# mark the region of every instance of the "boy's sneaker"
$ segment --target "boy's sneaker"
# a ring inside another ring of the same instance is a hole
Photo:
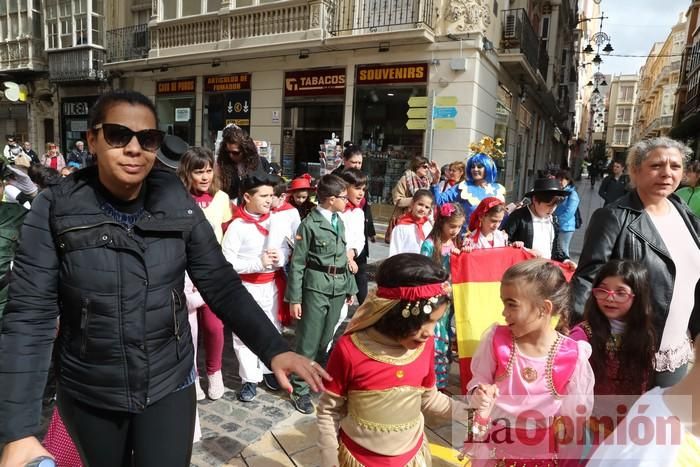
[[[282,388],[281,387],[274,374],[270,373],[271,374],[264,374],[263,377],[264,383],[266,387],[272,391],[278,391]]]
[[[197,402],[205,399],[206,395],[201,386],[199,379],[199,377],[197,376],[194,383],[195,385]]]
[[[295,409],[303,414],[312,414],[314,411],[314,406],[311,400],[311,395],[307,394],[300,396],[296,396],[292,394],[290,397]]]
[[[208,395],[211,400],[216,400],[220,399],[223,395],[226,389],[224,385],[221,371],[218,371],[213,374],[208,376],[208,380],[209,384],[208,389]]]
[[[243,384],[240,391],[238,395],[238,399],[242,402],[250,402],[254,400],[256,396],[257,388],[257,384],[248,382]]]

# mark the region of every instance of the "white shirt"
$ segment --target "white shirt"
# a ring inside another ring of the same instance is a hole
[[[332,215],[335,213],[318,205],[316,208],[331,225],[332,227]]]
[[[416,224],[404,224],[400,225],[396,225],[391,233],[389,256],[401,253],[416,253],[420,254],[421,247],[423,240],[419,239],[416,228]],[[422,228],[425,238],[428,238],[433,226],[433,224],[429,221],[423,224]]]
[[[551,259],[552,250],[554,238],[554,228],[551,216],[545,218],[539,217],[528,207],[530,211],[532,219],[533,237],[532,249],[536,251],[544,258]]]
[[[266,236],[261,233],[255,224],[247,222],[240,218],[236,219],[231,223],[224,236],[222,243],[222,250],[226,258],[239,274],[267,272],[271,272],[275,269],[284,266],[289,255],[289,248],[285,242],[281,243],[281,236],[272,233],[286,228],[279,223],[280,217],[271,216],[259,225],[269,230],[270,234]],[[262,263],[261,257],[264,251],[273,248],[280,250],[280,262],[274,269],[265,269]]]
[[[669,365],[668,371],[673,370],[688,362],[692,355],[692,349],[688,342],[687,333],[690,316],[694,306],[695,288],[700,278],[700,249],[691,235],[678,210],[668,201],[669,211],[664,215],[652,215],[648,213],[651,220],[664,243],[676,268],[672,296],[659,349],[662,354],[664,350],[677,350],[671,353],[674,357],[669,361],[661,355],[657,355],[657,371],[661,371],[658,365]]]
[[[270,232],[271,239],[267,240],[272,244],[279,244],[286,243],[291,248],[293,247],[297,231],[301,221],[298,209],[294,208],[274,212],[270,215],[276,220],[273,222],[281,227]]]
[[[348,250],[355,249],[358,255],[361,253],[365,245],[365,239],[364,232],[365,218],[363,209],[359,208],[353,208],[353,209],[338,213],[343,222],[345,230],[345,239]]]

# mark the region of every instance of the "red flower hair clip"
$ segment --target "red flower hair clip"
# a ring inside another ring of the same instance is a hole
[[[447,204],[443,204],[440,208],[440,215],[443,217],[450,217],[456,210],[455,206],[454,205],[450,203],[445,203]]]

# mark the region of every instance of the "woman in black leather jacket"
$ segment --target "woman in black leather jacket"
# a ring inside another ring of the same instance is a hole
[[[629,151],[627,163],[635,190],[594,213],[589,224],[578,268],[572,280],[573,322],[581,321],[585,302],[589,298],[592,280],[602,265],[612,259],[631,259],[643,263],[649,270],[653,314],[652,318],[657,336],[655,385],[670,386],[679,380],[686,372],[692,349],[689,338],[697,334],[700,323],[698,284],[700,277],[700,221],[674,193],[682,178],[684,165],[691,150],[683,144],[665,136],[637,142]]]
[[[34,436],[39,429],[41,402],[54,338],[58,379],[57,402],[65,424],[86,466],[111,467],[189,466],[196,408],[194,354],[183,290],[185,269],[211,308],[274,372],[281,385],[291,391],[286,374],[293,372],[306,379],[315,390],[322,388],[321,378],[328,375],[308,359],[288,351],[287,344],[243,286],[240,279],[223,255],[210,225],[174,173],[153,168],[157,150],[163,140],[153,103],[140,93],[115,90],[102,96],[90,113],[88,140],[91,152],[96,155],[96,166],[86,168],[43,191],[36,199],[22,229],[21,240],[10,282],[9,299],[0,333],[0,446],[7,442],[0,458],[0,467],[25,465],[32,459],[47,454]],[[61,321],[56,338],[57,317]]]

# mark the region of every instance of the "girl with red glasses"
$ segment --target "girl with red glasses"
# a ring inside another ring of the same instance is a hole
[[[590,362],[595,374],[594,392],[596,399],[593,415],[598,417],[611,416],[616,419],[617,404],[624,403],[629,408],[639,396],[649,389],[653,380],[652,375],[654,366],[655,342],[656,338],[651,319],[650,287],[647,268],[640,263],[628,260],[614,260],[604,264],[593,283],[591,294],[585,306],[584,321],[573,328],[570,334],[571,339],[589,342],[592,348]],[[601,426],[588,426],[593,433],[593,444],[600,442],[608,433],[603,431]],[[600,398],[596,396],[612,396],[616,398]],[[613,427],[604,427],[606,431]]]

